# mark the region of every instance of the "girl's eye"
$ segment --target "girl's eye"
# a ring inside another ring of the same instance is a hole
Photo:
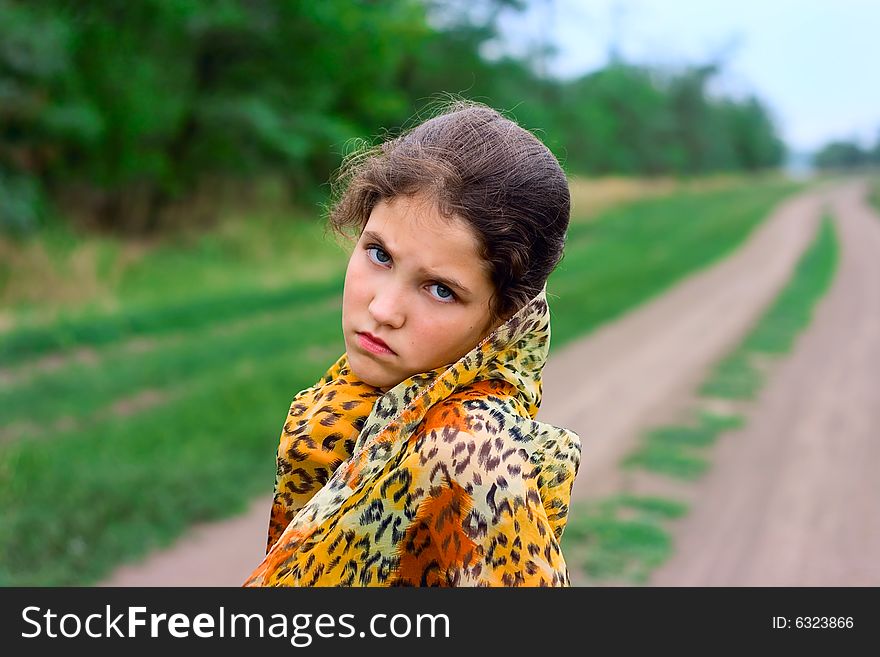
[[[437,283],[436,284],[432,284],[432,286],[435,286],[442,290],[448,291],[449,296],[440,296],[441,299],[450,301],[454,300],[455,296],[453,292],[447,287],[441,284]]]
[[[365,248],[368,253],[375,250],[384,254],[387,256],[387,253],[383,250],[380,247],[371,245]],[[379,260],[380,265],[381,264],[386,264],[390,259],[389,257],[389,260]]]
[[[431,286],[436,287],[445,292],[447,294],[440,293],[435,297],[442,301],[449,303],[453,302],[456,298],[454,293],[451,289],[440,283],[436,283]],[[375,245],[368,245],[365,249],[368,253],[375,250],[377,253],[376,260],[370,259],[379,264],[385,265],[390,261],[390,257],[386,260],[382,260],[378,255],[378,253],[384,254],[387,258],[388,254],[380,247]]]

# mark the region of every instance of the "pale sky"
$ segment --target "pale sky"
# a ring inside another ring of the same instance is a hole
[[[796,151],[812,150],[833,139],[856,139],[865,145],[874,143],[880,131],[880,0],[528,0],[529,10],[519,15],[507,10],[500,22],[508,50],[518,54],[547,36],[558,45],[561,54],[547,62],[549,72],[568,79],[602,67],[607,61],[610,45],[616,42],[624,59],[633,63],[682,65],[700,63],[720,54],[727,63],[718,88],[727,93],[753,92],[771,107],[784,140]]]

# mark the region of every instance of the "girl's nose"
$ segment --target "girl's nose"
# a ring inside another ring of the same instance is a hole
[[[369,306],[369,310],[376,322],[393,327],[398,327],[402,324],[405,312],[405,300],[403,292],[399,286],[389,285],[383,287],[375,292],[372,300]]]

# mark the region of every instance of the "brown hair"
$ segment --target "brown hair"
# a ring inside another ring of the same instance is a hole
[[[333,181],[333,196],[326,210],[329,226],[344,237],[346,228],[353,227],[361,234],[376,203],[402,195],[428,194],[442,216],[462,218],[477,234],[482,258],[494,285],[489,326],[512,315],[538,293],[563,256],[563,248],[570,215],[570,194],[566,176],[555,156],[537,137],[490,107],[475,101],[456,99],[442,107],[440,113],[376,147],[368,144],[346,156]]]

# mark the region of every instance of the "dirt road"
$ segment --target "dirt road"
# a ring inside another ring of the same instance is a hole
[[[880,417],[880,218],[865,205],[865,185],[852,183],[830,197],[841,246],[841,258],[835,280],[817,308],[812,323],[797,342],[793,353],[776,366],[743,430],[723,435],[712,454],[712,468],[697,487],[690,514],[678,522],[673,533],[677,554],[653,574],[652,586],[880,586]]]
[[[822,207],[822,193],[814,192],[794,197],[781,205],[732,256],[697,274],[583,340],[571,343],[557,352],[544,368],[544,401],[538,418],[574,429],[582,438],[582,462],[573,489],[573,498],[593,498],[621,490],[628,474],[616,467],[621,458],[633,449],[642,429],[671,420],[690,399],[692,390],[704,379],[711,366],[737,344],[786,283],[817,229]]]
[[[822,193],[812,192],[786,201],[731,257],[691,277],[664,294],[588,337],[554,352],[544,371],[544,400],[538,419],[574,429],[583,439],[582,467],[575,483],[574,498],[596,497],[617,490],[624,482],[616,463],[632,449],[641,430],[663,420],[690,398],[691,390],[703,379],[709,366],[736,344],[785,283],[816,229],[821,209]],[[231,521],[196,528],[169,551],[156,554],[142,564],[122,567],[106,584],[117,586],[160,585],[214,586],[239,585],[254,566],[262,560],[270,497],[255,500],[248,515]],[[213,556],[209,564],[204,556],[209,553]]]

